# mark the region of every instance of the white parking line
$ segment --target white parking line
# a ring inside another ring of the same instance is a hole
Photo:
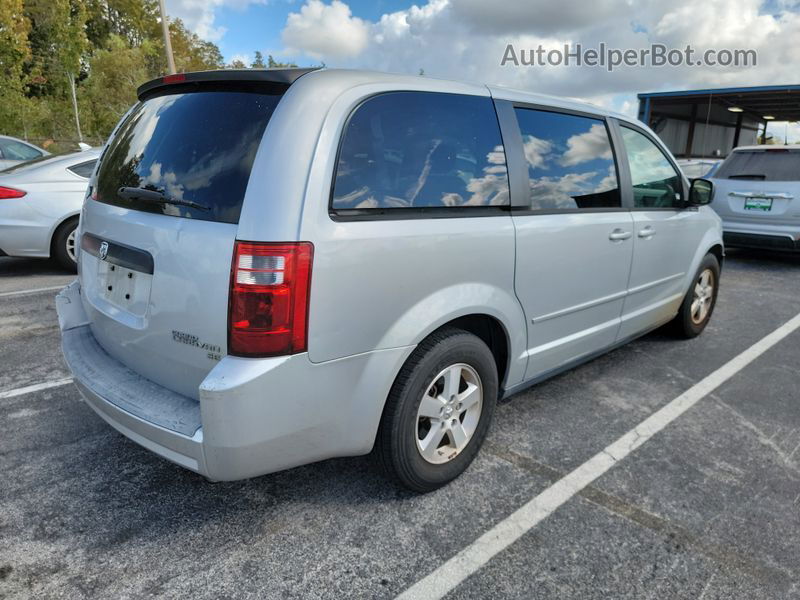
[[[64,288],[66,284],[64,285],[55,286],[40,288],[30,289],[14,291],[4,292],[0,292],[0,297],[5,297],[38,293],[41,292],[54,291],[59,290]]]
[[[517,540],[616,464],[630,454],[698,402],[769,349],[795,331],[800,327],[800,313],[786,323],[750,347],[647,418],[641,423],[497,524],[453,557],[398,596],[398,600],[425,599],[439,599],[481,568],[492,558]]]
[[[40,383],[5,391],[0,391],[0,399],[5,399],[42,390],[65,385],[72,382],[72,377]]]

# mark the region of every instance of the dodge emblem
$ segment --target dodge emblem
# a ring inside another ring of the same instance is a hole
[[[107,241],[102,241],[99,247],[99,256],[101,260],[105,260],[107,256],[108,253],[109,245]]]

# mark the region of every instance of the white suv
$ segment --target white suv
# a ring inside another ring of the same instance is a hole
[[[691,188],[656,135],[639,123],[590,106],[505,89],[417,77],[339,70],[250,70],[181,74],[146,83],[139,90],[140,102],[123,118],[104,150],[84,204],[80,227],[79,279],[60,294],[57,301],[65,357],[88,404],[116,429],[158,454],[216,481],[245,478],[331,457],[364,454],[375,448],[391,475],[412,489],[426,492],[452,480],[469,465],[485,437],[496,401],[669,322],[684,336],[696,336],[708,323],[716,298],[723,252],[720,221],[709,207],[711,184],[698,179]]]

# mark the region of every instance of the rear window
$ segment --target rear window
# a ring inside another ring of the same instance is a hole
[[[237,223],[254,158],[267,124],[281,96],[259,92],[237,91],[199,91],[153,97],[136,106],[120,127],[101,161],[96,183],[96,199],[101,202],[127,208],[187,218],[230,223]],[[175,200],[178,204],[145,201],[133,194],[120,195],[119,190],[123,188],[142,188],[159,194],[148,194]]]
[[[721,179],[731,179],[777,181],[800,181],[800,151],[780,148],[763,150],[747,151],[735,151],[724,161],[714,176]]]
[[[9,160],[20,160],[25,161],[35,159],[43,156],[42,152],[18,141],[9,139],[0,139],[0,152],[3,158]]]
[[[91,175],[94,169],[96,163],[96,159],[91,161],[85,162],[74,166],[68,167],[69,170],[79,176],[88,179]]]
[[[390,92],[368,99],[351,115],[340,149],[331,207],[341,215],[351,210],[382,212],[490,207],[510,204],[505,156],[494,106],[490,98],[452,94],[421,92]]]

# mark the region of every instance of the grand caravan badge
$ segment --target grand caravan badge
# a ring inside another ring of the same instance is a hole
[[[218,361],[222,358],[221,354],[222,352],[220,346],[200,341],[198,336],[191,334],[174,330],[172,330],[172,337],[174,341],[195,347],[196,347],[207,352],[207,356],[209,359]]]

